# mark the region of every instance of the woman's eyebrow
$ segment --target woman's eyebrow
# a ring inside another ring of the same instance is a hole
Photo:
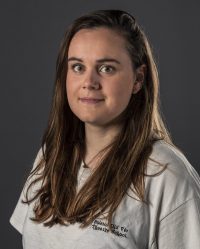
[[[96,62],[100,63],[107,62],[113,62],[118,64],[122,64],[117,60],[113,58],[105,57],[104,58],[96,60]],[[69,59],[68,57],[68,62],[71,61],[77,61],[82,62],[84,61],[80,58],[74,57],[70,57]]]

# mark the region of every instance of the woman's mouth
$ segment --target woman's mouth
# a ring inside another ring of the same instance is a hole
[[[90,98],[86,97],[84,98],[79,98],[79,99],[82,103],[93,104],[94,104],[104,101],[104,99]]]

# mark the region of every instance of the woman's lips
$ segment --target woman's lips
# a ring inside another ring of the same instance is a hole
[[[90,98],[79,98],[80,101],[84,103],[93,104],[100,103],[98,102],[104,101],[104,99]]]

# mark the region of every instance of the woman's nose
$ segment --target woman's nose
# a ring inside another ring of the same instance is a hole
[[[84,89],[97,90],[101,88],[100,85],[100,80],[98,75],[96,71],[95,73],[94,70],[92,71],[92,70],[85,73],[85,77],[83,81],[83,87]]]

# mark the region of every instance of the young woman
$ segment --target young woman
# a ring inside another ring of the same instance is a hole
[[[85,249],[115,248],[138,249],[150,248],[171,249],[200,249],[200,179],[197,173],[182,153],[173,143],[161,117],[159,110],[159,85],[157,69],[147,37],[130,14],[124,11],[116,10],[99,10],[80,17],[69,27],[64,37],[57,60],[56,77],[54,93],[48,126],[43,137],[42,144],[14,212],[10,220],[11,224],[23,235],[23,247],[27,249],[68,248]]]

